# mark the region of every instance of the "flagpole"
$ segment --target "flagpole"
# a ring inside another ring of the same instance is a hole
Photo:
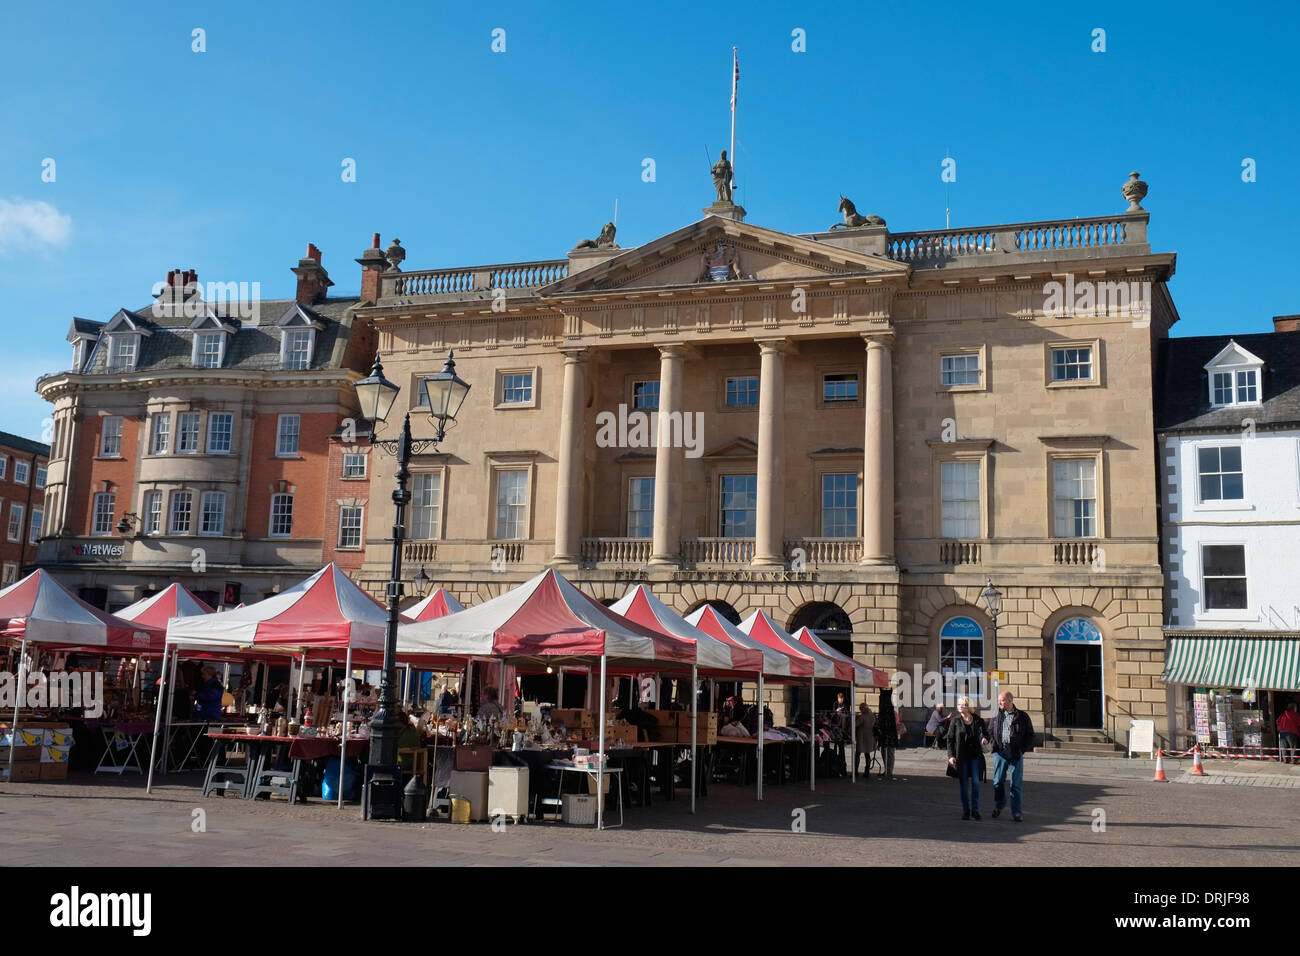
[[[731,185],[732,201],[736,202],[735,189],[735,165],[736,161],[735,146],[735,133],[736,107],[738,87],[738,48],[733,46],[733,84],[731,100],[731,124],[730,147],[729,155],[732,169]]]

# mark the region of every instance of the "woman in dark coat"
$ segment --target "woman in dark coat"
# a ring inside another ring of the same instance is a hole
[[[963,813],[961,819],[979,821],[980,781],[984,775],[984,757],[982,745],[987,742],[987,730],[984,720],[972,710],[970,699],[963,695],[958,702],[958,715],[950,723],[948,734],[949,766],[955,769],[958,782]]]
[[[881,750],[882,768],[881,778],[893,779],[894,754],[899,742],[891,688],[881,688],[879,700],[879,709],[875,729],[876,741]]]

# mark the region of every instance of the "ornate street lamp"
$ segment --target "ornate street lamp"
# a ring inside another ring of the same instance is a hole
[[[992,640],[994,656],[997,654],[998,645],[997,638],[1000,604],[1002,595],[993,585],[990,577],[980,595],[990,616],[992,627]]]
[[[393,552],[390,576],[387,586],[388,613],[379,704],[371,725],[371,762],[374,767],[393,768],[397,765],[397,739],[400,728],[396,719],[396,653],[399,606],[402,596],[402,548],[405,537],[405,509],[411,498],[407,485],[410,457],[443,441],[448,423],[454,421],[471,386],[456,375],[451,352],[441,373],[423,378],[419,391],[429,399],[429,413],[436,430],[433,439],[414,440],[411,434],[409,413],[405,415],[400,435],[395,439],[377,439],[374,434],[393,408],[401,388],[385,378],[377,355],[371,374],[355,383],[361,415],[370,425],[370,443],[397,458],[397,489],[391,494],[396,510],[393,531]]]

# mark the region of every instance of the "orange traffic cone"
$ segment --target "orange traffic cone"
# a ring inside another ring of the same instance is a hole
[[[1203,766],[1198,744],[1193,751],[1193,765],[1190,774],[1196,776],[1206,776]]]
[[[1163,750],[1157,750],[1157,760],[1155,774],[1152,782],[1168,782],[1165,771],[1163,767]]]

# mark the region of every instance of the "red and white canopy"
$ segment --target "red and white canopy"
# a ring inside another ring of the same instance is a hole
[[[198,598],[190,591],[176,582],[157,594],[139,601],[118,612],[117,617],[165,630],[170,619],[174,617],[187,617],[214,613],[214,609]]]
[[[644,585],[637,585],[609,609],[624,617],[672,637],[688,641],[696,645],[696,662],[701,671],[712,676],[730,676],[734,674],[757,674],[762,664],[762,656],[759,650],[720,640],[691,624],[661,601]]]
[[[145,653],[151,650],[161,651],[163,636],[162,629],[120,619],[92,606],[73,595],[45,570],[38,570],[0,592],[0,636],[46,644],[80,647],[111,653]]]
[[[387,622],[387,611],[348,578],[335,564],[331,563],[302,582],[265,600],[238,609],[201,616],[171,618],[167,627],[167,643],[196,647],[246,647],[297,654],[313,649],[354,649],[382,652]]]
[[[464,606],[442,587],[438,587],[425,597],[402,613],[404,617],[411,621],[419,621],[432,620],[465,610]]]
[[[684,618],[690,624],[719,640],[742,649],[756,650],[761,654],[763,674],[770,677],[787,678],[811,675],[811,662],[801,660],[797,661],[785,652],[770,648],[747,635],[719,613],[711,604],[705,604]]]
[[[691,643],[670,637],[618,615],[594,601],[551,568],[506,593],[464,611],[438,619],[402,625],[399,629],[398,657],[432,655],[571,657],[599,657],[604,655],[613,662],[684,665],[694,661],[697,649]]]
[[[755,640],[772,649],[788,655],[796,662],[792,669],[797,676],[831,679],[836,677],[835,669],[831,662],[798,644],[791,635],[774,622],[765,612],[757,610],[740,624],[739,629]]]
[[[851,668],[854,685],[858,687],[889,687],[888,676],[885,672],[857,662],[832,647],[805,627],[801,627],[793,636],[798,643],[836,663],[840,669]]]

